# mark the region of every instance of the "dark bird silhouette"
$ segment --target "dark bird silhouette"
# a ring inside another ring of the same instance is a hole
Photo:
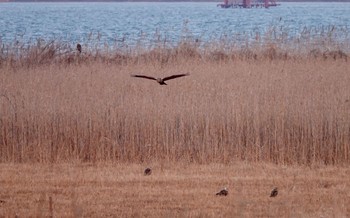
[[[144,175],[146,176],[151,175],[152,171],[151,168],[146,168],[144,171]]]
[[[165,82],[165,81],[181,77],[190,75],[187,73],[185,74],[178,74],[170,76],[163,78],[158,78],[142,75],[135,75],[133,74],[130,76],[135,77],[142,78],[146,79],[155,80],[161,85],[168,85]]]
[[[216,194],[216,195],[221,196],[227,196],[228,195],[228,191],[226,187],[217,193]]]
[[[81,44],[78,43],[77,45],[77,49],[80,54],[82,52],[82,48]]]
[[[277,187],[275,188],[271,191],[270,197],[276,197],[278,194],[278,188]]]

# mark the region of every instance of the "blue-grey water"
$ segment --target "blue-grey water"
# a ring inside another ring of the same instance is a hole
[[[0,3],[0,39],[2,43],[13,42],[17,40],[28,42],[35,42],[38,38],[48,40],[53,39],[75,43],[87,43],[94,40],[109,44],[123,41],[132,45],[138,42],[150,43],[159,39],[175,43],[183,37],[188,36],[194,37],[204,41],[216,40],[225,37],[256,37],[256,33],[264,34],[274,28],[281,32],[286,32],[291,36],[301,35],[306,30],[318,33],[334,28],[341,31],[342,37],[349,38],[348,33],[350,22],[350,3],[281,3],[279,7],[243,9],[236,8],[232,9],[223,9],[216,7],[217,3],[194,3],[190,2],[174,3],[132,3]]]

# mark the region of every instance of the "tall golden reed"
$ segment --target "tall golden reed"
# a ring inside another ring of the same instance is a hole
[[[273,44],[266,44],[262,47],[228,51],[217,47],[201,50],[194,44],[183,43],[174,48],[156,48],[142,53],[135,50],[127,54],[87,53],[79,55],[73,52],[60,56],[52,43],[22,58],[5,56],[0,65],[0,161],[5,162],[56,162],[77,161],[100,162],[106,161],[121,162],[182,161],[202,163],[216,162],[227,163],[238,160],[257,162],[270,162],[278,164],[350,164],[350,68],[346,52],[336,49],[324,51],[311,47],[306,54],[289,52]],[[160,86],[153,81],[131,78],[129,74],[137,72],[148,75],[163,76],[181,72],[190,72],[191,76],[171,81],[167,86]]]

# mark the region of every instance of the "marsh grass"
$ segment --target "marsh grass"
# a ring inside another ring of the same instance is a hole
[[[346,42],[334,40],[334,34],[329,34],[323,40],[304,37],[290,45],[277,37],[288,37],[271,29],[271,35],[267,35],[263,41],[259,35],[254,43],[240,44],[226,39],[208,44],[203,44],[198,40],[185,39],[174,46],[158,43],[149,48],[139,46],[132,49],[116,49],[84,48],[81,54],[75,51],[75,46],[53,41],[47,43],[38,40],[37,44],[30,46],[19,45],[3,46],[1,51],[0,78],[0,161],[5,162],[38,162],[43,163],[84,161],[89,162],[134,162],[139,163],[157,161],[208,163],[229,163],[234,161],[265,162],[280,164],[316,165],[321,164],[343,165],[349,163],[350,147],[350,76]],[[167,87],[160,86],[152,81],[130,78],[130,74],[135,72],[157,76],[164,76],[180,72],[190,72],[192,76],[171,81]],[[304,47],[307,40],[310,46]]]

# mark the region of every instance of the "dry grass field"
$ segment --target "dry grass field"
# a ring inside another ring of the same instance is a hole
[[[132,51],[127,54],[93,52],[89,51],[60,53],[55,44],[50,43],[21,53],[0,49],[0,217],[144,217],[350,217],[350,191],[350,64],[347,54],[338,47],[326,50],[311,49],[303,53],[295,53],[270,45],[260,49],[242,49],[237,52],[224,49],[205,49],[200,51],[193,45],[180,44],[177,48],[152,49],[146,52]],[[168,86],[161,86],[154,81],[130,77],[134,73],[163,77],[178,73],[190,73],[190,76],[168,81]],[[214,196],[224,186],[229,190],[229,196]],[[279,187],[279,195],[274,198],[268,197],[273,187]],[[152,176],[144,176],[143,171],[148,166],[153,168]]]
[[[350,169],[342,167],[320,167],[314,168],[277,166],[268,164],[251,164],[243,162],[239,162],[228,165],[214,164],[205,165],[176,163],[178,164],[160,163],[150,164],[153,170],[152,176],[143,176],[144,165],[134,164],[105,164],[99,165],[77,164],[69,164],[49,165],[37,164],[31,165],[1,164],[0,197],[4,202],[0,204],[0,217],[56,217],[350,217]],[[230,193],[226,196],[216,196],[215,193],[225,186]],[[275,197],[270,199],[270,193],[273,187],[279,187],[279,194]]]

